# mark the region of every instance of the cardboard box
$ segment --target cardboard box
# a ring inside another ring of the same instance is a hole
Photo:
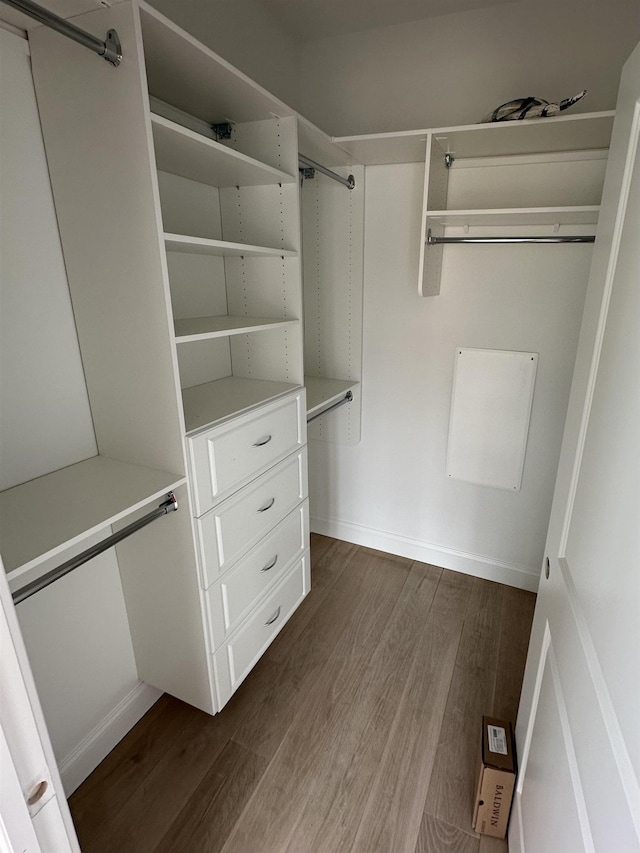
[[[482,749],[479,778],[473,820],[473,828],[479,833],[499,838],[505,838],[515,785],[517,768],[513,728],[510,722],[483,716],[482,727]]]

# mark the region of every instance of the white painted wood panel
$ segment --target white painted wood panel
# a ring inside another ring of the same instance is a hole
[[[520,491],[538,359],[537,353],[460,348],[456,350],[447,454],[447,476],[475,484]]]
[[[150,93],[161,99],[209,122],[230,120],[236,122],[251,121],[268,118],[272,115],[289,116],[293,114],[292,110],[221,58],[148,5],[140,3]]]
[[[297,325],[299,320],[280,320],[271,318],[247,317],[236,317],[225,315],[224,316],[200,317],[176,320],[174,325],[176,342],[177,344],[239,334],[253,333],[270,329]]]
[[[209,713],[214,713],[216,709],[212,688],[205,630],[206,611],[201,595],[186,485],[175,490],[180,508],[119,543],[117,550],[125,602],[138,674],[141,680]]]
[[[97,456],[16,487],[0,494],[0,531],[3,544],[3,560],[8,571],[14,578],[47,559],[61,554],[69,547],[78,544],[94,533],[100,531],[153,500],[164,497],[167,492],[184,482],[184,478],[160,471]]]
[[[220,421],[258,406],[298,388],[298,383],[271,381],[233,376],[226,376],[215,381],[183,389],[183,399],[187,432],[199,430],[216,421]]]
[[[222,315],[228,313],[225,277],[225,262],[223,257],[177,251],[167,253],[172,311],[174,320],[186,318]]]
[[[364,207],[365,174],[361,166],[335,168],[343,178],[352,173],[356,182],[353,190],[318,173],[313,180],[304,179],[301,192],[302,216],[304,313],[305,328],[305,375],[318,391],[322,380],[351,381],[355,390],[362,377],[362,346]],[[315,420],[311,426],[309,435],[312,440],[342,442],[355,445],[360,439],[361,429],[360,389],[357,388],[352,402]]]
[[[97,450],[54,207],[31,72],[28,41],[0,29],[0,109],[3,117],[0,126],[0,299],[2,306],[0,314],[0,489],[6,489],[95,455]]]
[[[308,551],[302,559],[282,580],[269,596],[234,634],[224,646],[215,653],[214,660],[218,690],[223,707],[285,624],[310,589],[310,556]]]
[[[352,380],[344,380],[332,379],[310,376],[305,376],[305,386],[307,394],[307,416],[311,417],[326,407],[338,402],[343,399],[348,391],[353,391],[357,387],[358,383]]]
[[[212,634],[215,648],[219,647],[250,610],[289,569],[293,561],[299,559],[308,547],[309,536],[308,521],[308,501],[305,501],[271,531],[247,557],[223,576],[219,583],[211,587],[207,593]]]
[[[207,254],[228,257],[258,256],[273,257],[295,257],[298,253],[291,249],[220,240],[180,234],[165,233],[165,245],[168,252],[187,252],[199,254]]]
[[[197,520],[196,524],[203,558],[212,569],[222,572],[231,566],[260,541],[262,537],[308,496],[306,452],[305,448],[282,462],[273,469],[220,504]]]
[[[112,548],[19,604],[16,609],[57,759],[60,764],[103,720],[107,712],[118,705],[138,683],[138,678],[122,591],[116,552]],[[100,536],[93,536],[86,544],[91,545],[112,532],[109,528]],[[159,525],[165,522],[163,518],[153,523]]]
[[[304,394],[299,393],[286,399],[261,407],[259,411],[236,418],[230,423],[201,433],[188,441],[189,454],[191,465],[191,485],[196,515],[200,516],[227,494],[237,489],[259,475],[285,457],[302,447],[306,442],[306,428]]]
[[[607,149],[594,152],[568,152],[561,155],[543,155],[524,157],[498,158],[456,159],[448,172],[448,189],[445,204],[430,204],[431,209],[440,208],[457,209],[527,207],[599,206],[606,167]]]
[[[613,122],[613,111],[552,117],[540,122],[536,120],[468,125],[360,135],[334,137],[335,141],[349,150],[357,161],[366,165],[387,164],[405,162],[424,162],[426,136],[431,131],[442,148],[458,157],[489,157],[503,155],[533,154],[551,151],[570,151],[585,148],[607,148]]]
[[[28,849],[30,853],[55,850],[59,853],[79,853],[79,848],[34,682],[1,559],[0,560],[0,727],[2,737],[6,742],[10,756],[2,755],[2,802],[0,812],[0,846],[8,829],[13,847],[7,847],[7,851]],[[39,802],[28,808],[25,801],[41,781],[47,782],[49,788]],[[12,824],[19,817],[19,835],[30,845],[27,849],[17,844]],[[13,804],[5,801],[5,787],[11,780]],[[36,844],[28,827],[31,818],[37,840]],[[20,816],[13,810],[17,807],[22,810]]]
[[[517,727],[522,757],[514,807],[519,818],[511,835],[512,846],[523,851],[543,849],[549,842],[546,824],[536,817],[555,809],[554,768],[548,765],[536,734],[559,699],[539,689],[550,640],[554,651],[556,675],[566,713],[560,740],[574,751],[573,771],[560,796],[584,801],[579,826],[566,840],[566,849],[638,851],[640,847],[640,740],[637,723],[640,683],[636,659],[638,640],[638,563],[640,548],[637,523],[640,498],[636,439],[640,420],[637,341],[640,322],[637,286],[640,264],[637,236],[640,218],[640,44],[630,57],[623,71],[603,195],[601,219],[595,246],[567,420],[546,546],[545,569],[539,587]]]
[[[184,473],[184,461],[171,329],[167,314],[166,269],[157,202],[157,180],[151,148],[151,133],[138,26],[133,6],[123,4],[82,15],[75,22],[102,37],[107,28],[116,27],[129,60],[117,68],[95,60],[95,55],[46,27],[35,28],[31,35],[34,77],[57,214],[99,451],[115,458]],[[127,420],[127,429],[122,429],[123,413]],[[76,137],[82,144],[69,144]]]
[[[229,186],[249,186],[285,183],[296,183],[296,177],[252,158],[176,124],[160,116],[152,115],[154,147],[158,169],[216,187]]]

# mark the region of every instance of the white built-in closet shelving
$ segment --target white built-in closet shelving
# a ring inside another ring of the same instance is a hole
[[[443,246],[426,244],[429,231],[435,236],[469,234],[486,235],[511,234],[540,235],[577,233],[593,234],[597,223],[605,167],[613,120],[612,112],[561,115],[553,118],[481,124],[341,138],[337,140],[365,164],[425,161],[425,180],[420,252],[419,293],[425,296],[439,294]],[[451,166],[446,166],[445,155],[452,157]]]

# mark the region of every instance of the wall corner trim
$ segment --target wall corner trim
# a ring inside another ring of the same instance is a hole
[[[518,565],[511,564],[484,556],[451,549],[443,546],[336,519],[315,516],[311,518],[311,532],[320,534],[433,565],[533,592],[537,592],[539,581],[539,573]]]
[[[156,702],[163,695],[161,690],[139,681],[135,686],[80,742],[69,754],[59,761],[59,769],[66,795],[68,798],[128,732]]]

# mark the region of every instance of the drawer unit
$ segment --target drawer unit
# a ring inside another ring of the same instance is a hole
[[[279,523],[303,500],[308,497],[307,482],[307,459],[305,447],[201,517],[196,520],[200,549],[204,586],[208,587],[220,574],[228,569],[242,556],[255,546],[266,533]]]
[[[243,559],[207,591],[207,598],[214,648],[218,648],[252,608],[303,554],[309,545],[309,518],[308,501],[304,501],[275,528]]]
[[[310,560],[308,549],[303,556],[284,577],[268,596],[219,650],[213,654],[214,668],[220,709],[224,706],[308,592],[310,587]]]
[[[191,467],[193,475],[192,482],[193,494],[197,516],[201,516],[227,495],[253,479],[293,452],[306,444],[306,421],[304,395],[302,391],[259,410],[235,419],[229,423],[214,428],[188,439]]]

